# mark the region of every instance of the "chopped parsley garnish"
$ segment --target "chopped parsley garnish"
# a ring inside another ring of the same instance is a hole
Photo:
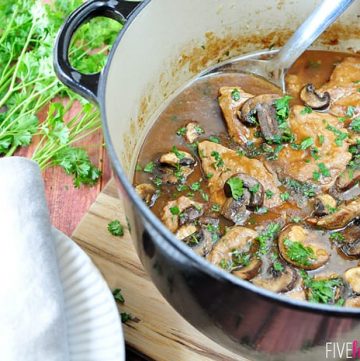
[[[178,136],[183,136],[185,135],[187,130],[186,127],[182,127],[178,129],[176,133]]]
[[[249,188],[249,191],[252,193],[256,193],[258,192],[260,188],[260,184],[258,182],[257,184]]]
[[[211,179],[213,177],[213,173],[207,173],[206,176],[207,179]]]
[[[112,220],[108,225],[108,230],[113,236],[117,236],[120,237],[124,235],[124,228],[121,224],[119,220]]]
[[[240,178],[236,177],[231,177],[233,178],[228,179],[226,183],[229,185],[231,192],[232,197],[236,200],[238,200],[242,197],[244,190],[243,186],[243,182]]]
[[[264,231],[260,233],[258,237],[256,239],[258,240],[259,244],[259,248],[258,253],[263,255],[267,253],[269,247],[269,243],[274,241],[278,234],[281,228],[280,224],[276,223],[270,223]]]
[[[290,96],[286,95],[283,97],[278,99],[274,101],[276,112],[277,118],[279,122],[280,125],[285,122],[288,118],[289,114],[289,101],[293,98]]]
[[[350,127],[353,131],[358,132],[360,132],[360,117],[353,119],[351,123],[350,122]]]
[[[301,272],[304,282],[305,287],[308,289],[308,297],[309,301],[319,303],[326,304],[330,304],[335,302],[337,292],[337,288],[343,285],[343,281],[339,278],[331,279],[315,280],[311,277],[305,272]]]
[[[245,267],[249,265],[250,264],[251,254],[244,252],[240,252],[237,250],[235,250],[231,252],[233,267],[243,266]]]
[[[280,197],[282,201],[286,201],[290,198],[290,194],[287,192],[283,192],[285,193],[280,194]]]
[[[325,137],[324,139],[324,135],[318,135],[319,143],[321,145],[323,145],[324,141]]]
[[[131,313],[123,312],[121,314],[121,319],[122,323],[125,323],[134,319],[134,317]]]
[[[273,197],[274,193],[274,192],[270,190],[266,190],[265,193],[267,199],[271,199]]]
[[[197,125],[196,124],[195,129],[196,133],[199,135],[203,134],[204,133],[206,132],[204,130],[201,126]]]
[[[236,88],[234,88],[231,93],[231,98],[235,101],[239,101],[240,99],[240,91]]]
[[[284,181],[284,185],[296,193],[304,196],[309,198],[313,197],[317,194],[313,185],[308,183],[302,183],[294,179],[288,178]]]
[[[219,152],[215,151],[213,151],[212,150],[211,155],[215,160],[215,163],[214,164],[215,168],[221,168],[224,164],[224,162]]]
[[[293,216],[295,217],[292,217],[291,221],[295,223],[300,223],[302,220],[302,218],[298,216]]]
[[[301,242],[296,241],[292,241],[289,239],[285,239],[284,244],[286,251],[287,256],[294,262],[297,264],[305,266],[309,266],[311,264],[310,260],[316,259],[315,254],[312,248],[304,246]]]
[[[221,206],[218,204],[213,204],[211,207],[211,211],[216,212],[220,212]]]
[[[147,163],[144,168],[144,172],[151,173],[153,172],[155,165],[153,161],[152,161],[148,163]]]
[[[180,210],[178,206],[172,206],[174,207],[170,207],[170,211],[172,215],[178,215],[180,214]]]
[[[274,270],[278,272],[282,272],[284,269],[284,268],[280,261],[277,260],[273,262],[273,266]]]
[[[179,192],[185,191],[188,190],[188,186],[184,184],[179,184],[181,185],[177,185],[177,187],[176,187]]]
[[[171,150],[171,152],[175,154],[178,159],[181,160],[185,157],[185,154],[182,152],[178,150],[176,146],[173,146]]]
[[[329,238],[330,238],[331,241],[339,242],[343,242],[345,239],[344,235],[342,233],[338,232],[334,232],[332,233],[331,233]]]
[[[153,178],[152,181],[157,187],[160,187],[162,184],[162,179],[158,176],[157,176]]]
[[[346,116],[351,117],[355,116],[354,115],[355,107],[353,106],[348,106],[346,113]]]
[[[300,147],[301,150],[305,150],[313,145],[314,143],[313,139],[310,137],[309,137],[305,139],[301,142]]]
[[[140,164],[136,164],[136,166],[135,170],[138,171],[142,171],[142,168]]]
[[[313,111],[311,107],[305,106],[304,109],[301,110],[300,114],[303,115],[312,113],[312,111]]]
[[[220,139],[218,137],[214,136],[209,136],[209,139],[211,142],[219,144],[220,143]]]
[[[121,289],[117,289],[119,288],[112,290],[112,293],[114,297],[115,301],[119,302],[123,304],[125,301],[125,300],[121,292]]]
[[[200,190],[200,194],[203,200],[207,202],[209,199],[209,195],[201,189]]]
[[[327,177],[331,176],[329,169],[326,167],[324,163],[319,163],[318,165],[319,171],[314,171],[313,174],[313,178],[316,182],[317,181],[319,180],[321,176]]]
[[[336,135],[335,142],[337,146],[341,146],[343,145],[343,141],[348,137],[348,134],[344,132],[341,131],[335,127],[331,125],[327,125],[326,128],[328,130],[332,132]]]
[[[190,189],[194,191],[198,191],[201,187],[201,183],[198,181],[199,182],[195,182],[190,185]]]

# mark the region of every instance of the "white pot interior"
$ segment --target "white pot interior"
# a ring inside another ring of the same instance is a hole
[[[131,181],[133,168],[143,139],[158,113],[175,92],[186,84],[202,70],[219,61],[251,51],[280,46],[320,1],[308,0],[294,0],[290,1],[278,0],[150,0],[147,4],[129,25],[115,51],[107,75],[105,91],[105,109],[111,140],[118,158]],[[360,48],[360,30],[357,24],[360,11],[360,2],[355,2],[332,28],[328,31],[314,44],[314,48],[323,48],[332,50],[355,51]]]

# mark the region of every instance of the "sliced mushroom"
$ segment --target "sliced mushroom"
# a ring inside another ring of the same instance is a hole
[[[238,112],[238,116],[241,121],[248,126],[256,126],[258,123],[258,109],[256,108],[258,104],[267,104],[270,106],[272,106],[275,100],[279,99],[279,95],[275,94],[263,94],[251,98],[246,101],[243,105],[241,109],[242,110]]]
[[[357,297],[352,297],[347,299],[345,302],[344,306],[347,307],[360,307],[360,296],[355,296]]]
[[[347,256],[350,257],[359,257],[360,255],[360,228],[358,225],[354,225],[356,226],[349,227],[342,233],[345,239],[344,239],[343,243],[344,243],[341,247],[342,252]]]
[[[186,224],[187,223],[192,222],[198,218],[203,214],[203,209],[198,207],[192,206],[191,206],[187,208],[180,214],[179,220],[179,224],[182,225]]]
[[[168,229],[172,232],[176,232],[179,228],[180,218],[181,213],[185,211],[187,208],[194,207],[200,211],[201,209],[200,215],[202,214],[203,208],[203,204],[192,200],[184,196],[181,196],[176,200],[168,202],[163,209],[162,221]]]
[[[322,195],[318,195],[315,199],[314,208],[314,215],[320,217],[327,215],[331,213],[336,208],[337,204],[336,200],[331,196],[328,194],[320,194]]]
[[[256,276],[263,262],[254,255],[257,247],[257,243],[255,240],[258,233],[251,229],[239,226],[235,226],[228,231],[215,245],[210,253],[208,254],[207,259],[212,263],[221,267],[222,263],[232,262],[234,251],[251,255],[248,264],[243,266],[240,265],[230,269],[233,274],[243,279],[249,280]]]
[[[345,281],[349,284],[351,288],[354,292],[359,294],[360,292],[360,266],[356,267],[354,267],[349,269],[344,273],[344,277]]]
[[[233,175],[225,182],[224,187],[224,192],[227,197],[232,197],[231,188],[229,184],[228,185],[228,180],[235,177],[241,180],[244,188],[249,192],[250,198],[248,204],[245,204],[248,209],[253,210],[263,205],[264,197],[264,188],[258,180],[251,176],[244,173],[238,173]],[[244,195],[247,194],[244,190]],[[244,198],[247,199],[247,196]]]
[[[360,182],[360,169],[356,169],[354,170],[347,168],[346,169],[337,179],[336,182],[336,186],[339,191],[345,191],[350,189]]]
[[[183,240],[189,237],[197,232],[197,227],[193,224],[186,224],[188,225],[184,225],[179,228],[175,235],[179,240]]]
[[[330,254],[321,243],[315,231],[310,231],[299,225],[290,225],[285,230],[280,233],[278,244],[281,255],[286,261],[299,268],[307,270],[314,270],[324,265],[329,260]]]
[[[327,91],[322,94],[317,93],[313,84],[309,83],[309,84],[305,85],[301,91],[300,93],[300,97],[302,101],[303,101],[305,105],[310,107],[314,110],[321,111],[325,111],[329,108],[330,104],[330,95]]]
[[[297,272],[293,268],[289,266],[284,263],[283,266],[283,271],[276,271],[272,265],[266,273],[266,276],[258,276],[254,278],[251,282],[257,286],[262,287],[269,290],[277,293],[281,292],[285,292],[291,290],[294,286],[297,280]]]
[[[246,189],[243,195],[238,201],[232,198],[228,198],[225,202],[221,210],[221,214],[227,219],[233,221],[236,225],[240,225],[244,224],[247,219],[249,218],[250,214],[246,207],[249,205],[250,199],[250,193]]]
[[[173,152],[169,152],[164,154],[160,157],[160,163],[162,164],[166,164],[173,167],[177,167],[178,165],[185,166],[190,166],[195,164],[195,160],[190,153],[183,151],[178,150],[177,153]]]
[[[198,138],[203,132],[202,129],[197,122],[190,122],[186,125],[186,129],[185,138],[187,142],[191,143],[195,142]]]
[[[190,174],[192,174],[194,170],[193,168],[186,166],[182,166],[177,169],[172,167],[166,166],[164,167],[160,167],[159,169],[161,173],[161,178],[163,183],[166,184],[173,184],[184,183]]]
[[[335,229],[339,229],[344,227],[356,218],[360,216],[360,197],[348,203],[344,203],[338,207],[337,211],[321,218],[317,221],[316,225],[323,228],[331,230]]]
[[[156,200],[158,195],[157,195],[155,187],[152,185],[147,183],[143,183],[136,186],[135,190],[140,197],[149,207],[153,206]]]
[[[274,141],[272,140],[277,139],[282,136],[282,131],[280,130],[276,115],[276,112],[274,106],[264,103],[260,103],[256,105],[256,109],[258,120],[262,134],[265,140],[270,141]]]

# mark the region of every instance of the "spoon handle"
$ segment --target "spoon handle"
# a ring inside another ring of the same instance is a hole
[[[296,31],[278,53],[271,61],[273,70],[281,69],[286,71],[315,40],[347,9],[354,0],[324,0],[311,14]]]

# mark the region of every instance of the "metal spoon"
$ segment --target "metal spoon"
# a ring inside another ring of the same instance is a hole
[[[231,60],[212,68],[207,74],[216,72],[231,71],[246,72],[256,74],[268,80],[281,88],[285,94],[285,75],[287,71],[291,66],[310,45],[351,5],[354,0],[324,0],[310,15],[295,32],[284,46],[278,51],[264,51],[246,55]],[[269,55],[276,53],[270,60],[260,60],[259,56]]]

